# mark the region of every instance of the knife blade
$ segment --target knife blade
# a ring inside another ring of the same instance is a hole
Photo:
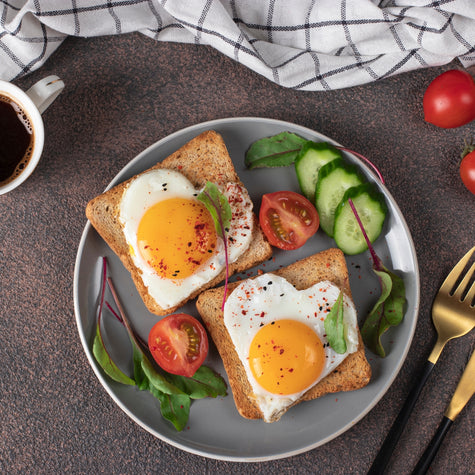
[[[444,414],[443,420],[440,424],[438,429],[427,448],[421,457],[412,474],[413,475],[422,475],[426,473],[432,462],[445,436],[453,422],[471,398],[475,392],[475,351],[473,351],[470,359],[457,386],[453,396]]]
[[[471,398],[475,392],[475,351],[474,351],[464,371],[453,396],[445,412],[445,416],[454,422],[455,419]]]

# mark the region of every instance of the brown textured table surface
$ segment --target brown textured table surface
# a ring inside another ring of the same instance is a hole
[[[444,276],[460,256],[474,244],[475,198],[463,187],[458,175],[459,152],[465,136],[475,135],[475,123],[455,130],[441,130],[422,121],[422,94],[433,77],[457,64],[412,72],[372,84],[333,92],[311,93],[282,89],[210,48],[202,46],[156,43],[140,34],[117,37],[67,40],[41,69],[15,83],[25,89],[47,74],[58,74],[67,86],[55,104],[44,114],[46,142],[41,165],[22,187],[0,198],[0,473],[331,473],[366,473],[434,342],[435,332],[430,319],[430,304]],[[391,388],[374,409],[352,428],[326,445],[293,457],[261,463],[238,463],[213,460],[184,452],[150,435],[119,409],[100,384],[89,365],[79,339],[73,308],[73,274],[78,244],[86,221],[84,211],[87,201],[102,191],[119,170],[148,145],[187,126],[215,118],[254,116],[286,120],[314,129],[371,158],[379,167],[408,224],[415,243],[421,274],[421,307],[415,336],[406,361]],[[409,473],[435,431],[475,342],[473,333],[448,344],[428,382],[389,465],[389,473]],[[474,439],[475,413],[472,401],[455,422],[430,469],[433,474],[474,474]]]

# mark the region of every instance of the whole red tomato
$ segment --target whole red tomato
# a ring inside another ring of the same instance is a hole
[[[450,70],[435,78],[428,87],[424,95],[423,102],[424,116],[426,121],[443,128],[452,128],[464,125],[475,119],[475,84],[474,80],[470,74],[464,71],[458,70]]]
[[[462,154],[463,158],[460,164],[460,175],[462,180],[464,184],[471,193],[475,194],[475,146],[471,145],[468,145]]]

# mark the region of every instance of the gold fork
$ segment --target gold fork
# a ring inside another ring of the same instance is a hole
[[[475,250],[474,246],[454,267],[441,286],[433,303],[432,310],[432,319],[438,334],[437,340],[420,376],[408,396],[400,412],[392,426],[382,446],[367,475],[382,475],[419,396],[443,349],[449,340],[465,335],[475,327],[475,282],[468,288],[470,282],[475,271],[475,262],[462,277],[462,273]]]

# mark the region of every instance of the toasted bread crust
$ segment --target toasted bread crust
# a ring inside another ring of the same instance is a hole
[[[228,377],[237,409],[242,416],[249,419],[260,419],[264,417],[252,397],[253,392],[247,378],[245,370],[235,350],[228,332],[224,324],[223,315],[221,310],[224,288],[220,287],[203,292],[199,297],[196,303],[197,308],[210,333],[223,361]],[[351,297],[348,272],[343,253],[337,249],[329,249],[296,262],[272,273],[285,278],[299,290],[303,290],[323,280],[329,280],[344,290],[347,295]],[[349,356],[331,373],[297,400],[293,405],[305,400],[311,400],[329,393],[354,390],[365,386],[369,382],[371,375],[371,369],[365,355],[364,345],[360,333],[358,350]],[[229,284],[230,293],[240,282]],[[273,420],[279,420],[284,411]]]
[[[141,272],[132,261],[119,218],[119,208],[121,198],[126,187],[138,174],[91,200],[86,207],[86,215],[92,225],[120,259],[130,273],[136,287],[149,311],[157,315],[166,315],[172,313],[188,301],[196,297],[199,293],[220,283],[225,278],[225,271],[171,309],[163,309],[149,294],[141,279]],[[242,184],[237,174],[222,137],[214,131],[206,131],[193,139],[171,155],[148,170],[163,168],[179,171],[197,188],[203,187],[209,181],[222,185],[231,182]],[[250,247],[238,260],[229,266],[229,276],[237,272],[241,272],[262,262],[271,256],[272,250],[260,228],[256,217],[254,214],[254,229]]]

